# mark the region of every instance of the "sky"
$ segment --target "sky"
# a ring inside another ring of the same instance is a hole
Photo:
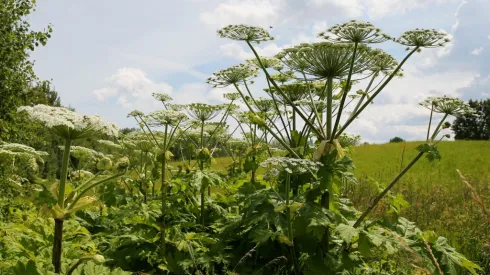
[[[223,103],[222,93],[234,92],[228,88],[214,89],[204,81],[214,72],[242,62],[253,55],[243,43],[219,38],[215,30],[229,24],[247,24],[267,28],[276,40],[258,45],[258,52],[264,56],[272,56],[284,48],[300,43],[318,41],[317,34],[336,24],[353,19],[371,22],[390,35],[397,37],[405,31],[417,28],[427,28],[446,31],[453,39],[445,48],[425,49],[409,60],[404,67],[405,76],[392,81],[347,131],[361,135],[365,142],[385,142],[396,135],[408,140],[424,140],[430,112],[417,104],[428,96],[453,96],[465,99],[490,98],[490,21],[487,14],[490,9],[490,0],[215,0],[147,0],[143,1],[117,0],[90,0],[78,1],[38,0],[36,11],[30,16],[31,28],[40,30],[51,24],[54,31],[46,46],[36,49],[31,57],[35,62],[35,71],[40,79],[51,80],[64,105],[73,107],[82,114],[98,114],[122,127],[137,127],[136,123],[125,116],[134,109],[149,113],[163,106],[151,97],[151,93],[169,93],[176,103],[202,102],[207,103]],[[387,42],[379,46],[400,61],[406,53],[403,46],[392,42]],[[253,89],[254,93],[262,94],[259,80]]]

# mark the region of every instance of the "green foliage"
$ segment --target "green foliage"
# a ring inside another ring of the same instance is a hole
[[[465,115],[457,116],[456,120],[454,121],[451,129],[453,130],[455,134],[454,138],[458,140],[460,139],[469,140],[490,140],[490,99],[476,101],[478,100],[469,100],[468,105],[475,109],[478,116],[470,115]]]
[[[389,139],[391,140],[388,142],[393,143],[405,142],[405,140],[399,137],[395,137],[391,139]]]
[[[37,80],[33,68],[33,61],[29,60],[30,53],[37,47],[46,44],[51,35],[52,30],[50,25],[43,31],[35,31],[30,29],[30,25],[27,19],[35,5],[35,1],[31,0],[0,0],[0,7],[0,106],[0,139],[7,141],[13,141],[22,142],[21,140],[26,133],[20,124],[24,121],[16,117],[16,108],[21,105],[28,104],[46,96],[53,103],[59,103],[55,94],[46,94],[38,93],[37,90],[42,89],[51,90],[43,85],[31,88],[30,84]]]

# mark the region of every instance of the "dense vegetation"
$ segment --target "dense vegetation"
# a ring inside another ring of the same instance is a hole
[[[478,116],[461,116],[457,117],[452,126],[452,130],[454,131],[455,135],[455,139],[478,140],[490,140],[490,98],[485,100],[470,100],[468,103],[470,107],[474,108],[477,112]]]
[[[127,115],[138,123],[139,130],[119,131],[115,125],[97,116],[87,116],[59,106],[58,96],[45,86],[38,87],[45,102],[19,101],[20,89],[9,91],[9,114],[3,117],[3,123],[17,126],[15,135],[4,135],[0,144],[1,195],[0,200],[0,265],[1,274],[223,274],[445,274],[478,273],[482,268],[458,252],[446,238],[433,231],[423,231],[413,222],[401,216],[406,202],[402,195],[394,192],[401,178],[421,159],[426,158],[425,167],[442,157],[437,147],[451,125],[447,120],[449,116],[475,115],[475,110],[459,99],[433,96],[419,104],[427,109],[429,122],[426,140],[414,148],[409,161],[403,161],[395,176],[374,188],[353,173],[352,148],[359,143],[360,137],[347,134],[348,128],[394,78],[401,75],[403,65],[417,51],[444,46],[449,41],[446,34],[433,30],[417,29],[393,38],[368,22],[352,21],[335,25],[319,35],[325,42],[298,45],[284,50],[274,57],[260,57],[253,45],[273,40],[265,29],[243,25],[230,25],[218,31],[219,37],[241,41],[254,53],[255,59],[214,73],[207,81],[213,86],[234,88],[236,92],[224,94],[228,103],[220,105],[197,103],[182,105],[172,103],[172,98],[165,94],[153,94],[162,104],[162,109],[151,113],[136,110]],[[13,36],[31,35],[33,45],[44,42],[50,33],[31,33],[21,19],[32,9],[32,1],[2,0],[2,21],[12,9],[20,13],[10,26],[22,26]],[[407,47],[408,53],[400,63],[387,53],[371,45],[391,41]],[[49,144],[21,144],[24,124],[39,130],[36,134],[49,137]],[[214,170],[212,164],[218,154],[230,158],[226,172]],[[46,163],[52,155],[58,155],[55,172],[46,172]],[[362,187],[370,191],[370,202],[358,200]],[[263,78],[263,93],[253,83],[260,74]],[[22,62],[26,62],[28,45],[20,49]],[[354,92],[364,78],[370,79],[368,85]],[[237,129],[228,129],[231,119],[238,123]],[[22,68],[13,66],[5,75]],[[21,118],[25,124],[12,123]],[[246,112],[238,104],[246,105]],[[175,168],[173,160],[180,160]]]

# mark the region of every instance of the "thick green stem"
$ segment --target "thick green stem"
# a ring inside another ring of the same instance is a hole
[[[161,210],[162,214],[161,227],[161,257],[163,258],[165,255],[166,247],[165,232],[166,228],[165,223],[166,215],[166,204],[167,188],[167,184],[165,183],[166,173],[166,148],[168,129],[168,125],[165,125],[164,141],[162,157],[161,165],[162,163],[161,178]]]
[[[288,227],[288,237],[291,242],[293,242],[292,225],[290,207],[290,176],[291,175],[287,174],[286,179],[285,197],[286,203],[286,211]]]
[[[60,273],[61,271],[62,240],[63,232],[63,223],[64,221],[62,217],[61,219],[55,219],[54,238],[53,242],[52,257],[52,263],[54,267],[56,273]],[[71,140],[66,138],[64,149],[62,161],[59,190],[58,197],[58,204],[61,209],[65,208],[64,207],[65,193],[65,189],[67,177],[69,157],[70,156]]]
[[[335,136],[335,134],[338,128],[343,110],[344,108],[345,101],[347,97],[348,92],[350,91],[350,85],[355,60],[358,45],[357,41],[354,46],[354,48],[351,62],[349,72],[346,83],[346,88],[345,86],[344,92],[342,96],[338,110],[335,124],[333,130],[333,136]]]
[[[201,188],[200,192],[201,198],[201,223],[203,227],[205,224],[205,216],[204,218],[205,212],[205,191],[206,187],[202,181],[201,184]],[[204,164],[201,160],[200,165],[200,171],[202,172],[204,169]]]
[[[55,227],[53,244],[52,257],[52,263],[54,267],[55,273],[58,273],[57,274],[61,273],[61,264],[62,246],[63,224],[64,220],[62,219],[55,219]]]
[[[70,150],[72,141],[68,138],[65,142],[64,150],[63,154],[61,171],[59,189],[58,200],[58,204],[61,209],[65,208],[64,207],[65,193],[66,180],[67,180],[68,165],[70,153]]]
[[[373,199],[368,207],[361,215],[357,221],[355,222],[354,227],[358,227],[367,216],[372,210],[379,202],[390,190],[399,180],[419,159],[423,156],[424,152],[419,152],[413,160],[398,174],[382,192],[377,196]]]
[[[430,117],[428,127],[426,140],[429,141],[430,131],[430,129],[431,127],[433,114],[434,104],[432,104],[431,109]]]
[[[439,123],[436,128],[431,137],[431,140],[434,140],[439,132],[439,130],[445,120],[448,116],[448,114],[445,114],[444,116]]]
[[[330,77],[327,80],[327,116],[326,120],[327,128],[327,140],[329,140],[333,137],[331,137],[332,133],[332,108],[333,94],[332,96],[333,90],[333,79],[334,78]]]
[[[410,57],[412,55],[419,49],[419,47],[415,47],[399,64],[397,67],[391,74],[383,83],[373,94],[359,109],[359,110],[350,117],[343,126],[336,134],[336,136],[340,136],[347,128],[359,115],[374,99],[384,88],[397,74],[403,65]]]

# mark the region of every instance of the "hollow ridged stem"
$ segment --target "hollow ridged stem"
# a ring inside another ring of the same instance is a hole
[[[332,136],[332,112],[333,94],[332,96],[333,90],[333,79],[334,78],[331,77],[327,78],[327,113],[326,124],[327,124],[326,128],[327,136],[327,140],[331,140]]]
[[[345,101],[347,97],[347,95],[350,90],[350,85],[353,69],[357,51],[358,43],[356,42],[354,46],[353,54],[350,66],[349,72],[346,83],[346,86],[343,94],[341,100],[338,110],[335,124],[332,133],[335,136],[337,130],[339,125],[341,116],[344,108]]]
[[[70,139],[66,139],[63,154],[60,181],[58,199],[58,204],[61,209],[65,208],[64,207],[65,191],[66,182],[67,178],[68,166],[71,145],[72,141]]]

